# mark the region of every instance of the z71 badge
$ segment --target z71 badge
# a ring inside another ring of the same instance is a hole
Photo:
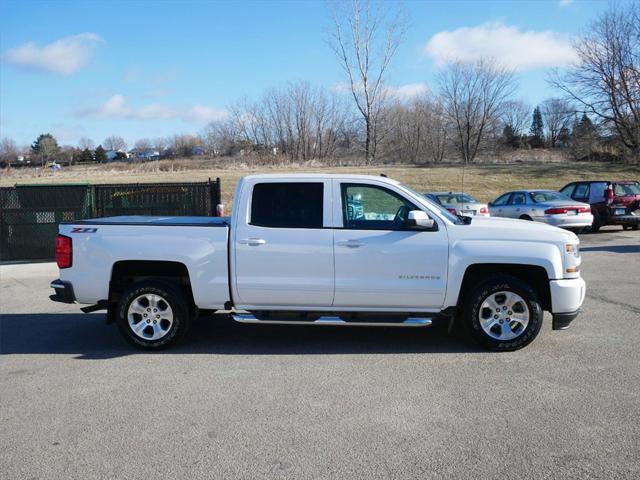
[[[94,233],[99,229],[95,228],[84,228],[76,227],[71,230],[71,233]]]

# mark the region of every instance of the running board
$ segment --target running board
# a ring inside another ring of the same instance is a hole
[[[253,314],[243,313],[232,313],[231,316],[235,322],[250,324],[268,324],[291,325],[319,325],[342,326],[390,327],[427,327],[432,325],[432,319],[425,317],[410,317],[398,322],[374,322],[346,321],[338,316],[322,316],[314,320],[279,320],[275,319],[263,320],[256,318]]]

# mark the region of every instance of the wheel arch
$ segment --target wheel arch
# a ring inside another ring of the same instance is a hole
[[[114,310],[122,293],[131,285],[140,281],[151,279],[161,280],[170,283],[179,288],[183,291],[187,300],[194,309],[196,307],[193,295],[189,271],[186,265],[180,262],[169,261],[143,260],[120,260],[113,264],[109,283],[108,312],[108,322],[113,321]]]
[[[466,269],[463,277],[457,301],[457,306],[459,309],[465,299],[465,293],[469,292],[479,283],[490,277],[503,274],[512,276],[531,286],[537,293],[541,303],[543,310],[551,311],[551,294],[550,290],[549,277],[545,268],[537,265],[519,264],[481,263],[469,265]]]

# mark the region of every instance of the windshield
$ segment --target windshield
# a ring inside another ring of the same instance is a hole
[[[466,203],[477,203],[477,200],[471,196],[467,194],[459,193],[454,194],[438,194],[437,197],[441,202],[445,204]]]
[[[460,225],[467,223],[456,215],[453,214],[440,205],[431,200],[427,197],[417,192],[411,188],[403,184],[399,184],[402,188],[408,191],[416,197],[427,204],[452,223]]]
[[[640,184],[636,183],[619,183],[614,185],[614,194],[617,196],[636,195],[640,195]]]
[[[530,192],[529,194],[534,203],[544,203],[554,201],[571,201],[571,199],[565,195],[561,193],[552,191],[538,191],[534,192]]]

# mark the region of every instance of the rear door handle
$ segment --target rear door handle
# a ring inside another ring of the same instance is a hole
[[[266,244],[266,242],[264,239],[254,238],[245,238],[247,239],[243,239],[239,240],[239,243],[251,246],[258,246]]]
[[[363,246],[363,245],[360,241],[356,240],[346,240],[344,241],[339,241],[338,240],[337,245],[341,246],[345,246],[351,248],[357,248]]]

